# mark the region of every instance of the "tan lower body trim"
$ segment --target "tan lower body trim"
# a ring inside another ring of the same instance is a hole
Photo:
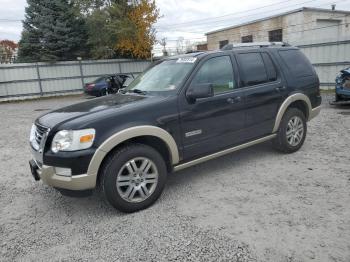
[[[71,190],[84,190],[91,189],[95,188],[96,184],[96,176],[92,175],[83,174],[81,175],[71,176],[69,177],[57,175],[55,172],[55,168],[51,166],[43,166],[38,172],[39,175],[44,184],[46,184],[53,187]]]
[[[212,159],[231,153],[248,147],[267,141],[272,139],[277,136],[275,135],[277,134],[272,134],[270,135],[262,138],[249,142],[221,151],[217,152],[213,154],[202,157],[189,162],[178,165],[174,167],[174,172],[184,169]]]
[[[319,106],[317,107],[312,109],[309,115],[309,117],[308,121],[309,121],[314,118],[319,114],[321,110],[321,106]]]

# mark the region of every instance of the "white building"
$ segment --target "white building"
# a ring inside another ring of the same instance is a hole
[[[322,88],[334,88],[334,81],[336,76],[341,69],[350,66],[350,11],[346,11],[303,7],[299,9],[264,18],[238,25],[206,33],[208,46],[209,50],[219,49],[228,43],[253,42],[280,41],[286,42],[294,46],[298,46],[306,55],[310,60],[314,66],[320,78]]]

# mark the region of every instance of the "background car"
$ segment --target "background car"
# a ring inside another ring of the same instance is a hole
[[[340,71],[340,72],[336,79],[336,91],[335,89],[336,94],[335,98],[335,102],[346,101],[350,101],[350,67]]]
[[[93,81],[85,84],[84,88],[84,92],[89,95],[99,97],[99,96],[103,96],[107,94],[107,90],[109,86],[109,82],[112,77],[113,77],[120,86],[120,88],[127,86],[134,80],[134,76],[131,74],[116,74],[114,75],[107,75],[99,77]]]

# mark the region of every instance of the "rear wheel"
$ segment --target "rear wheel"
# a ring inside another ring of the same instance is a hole
[[[102,171],[101,176],[100,186],[105,197],[112,206],[121,211],[126,212],[134,212],[148,207],[154,203],[160,196],[164,188],[167,176],[167,171],[165,163],[161,155],[156,150],[149,146],[141,144],[133,144],[124,147],[114,152],[107,160]]]
[[[275,148],[282,152],[287,153],[291,153],[295,152],[300,149],[303,144],[305,140],[307,129],[306,118],[302,111],[296,108],[289,108],[285,113],[280,124],[280,127],[277,133],[277,137],[274,141]]]
[[[107,94],[107,89],[102,89],[99,94],[99,96],[106,96]]]

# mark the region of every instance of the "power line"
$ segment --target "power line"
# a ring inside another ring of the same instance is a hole
[[[14,19],[6,19],[0,18],[0,22],[22,22],[22,20]]]
[[[277,8],[279,9],[276,9],[260,12],[242,16],[237,16],[233,18],[237,19],[246,18],[248,17],[257,15],[262,14],[270,13],[275,11],[279,11],[281,8]],[[160,27],[154,26],[157,28],[177,28],[182,25],[191,23],[190,24],[193,26],[197,26],[193,24],[195,24],[195,22],[183,22],[185,23],[173,24],[172,24],[168,26],[158,26]],[[283,8],[286,8],[298,6],[309,3],[314,2],[319,0],[309,0],[301,3],[284,6]],[[206,24],[210,24],[215,23],[227,21],[226,17],[225,19],[220,19],[216,21],[208,21],[204,20],[204,22],[201,22],[200,25]],[[254,10],[258,10],[263,8],[256,8],[258,9],[252,9]],[[269,6],[273,6],[277,4],[273,4]],[[238,12],[234,14],[239,14]],[[217,18],[221,18],[223,17],[219,17]]]
[[[184,25],[182,24],[194,23],[204,21],[208,21],[208,20],[220,18],[229,16],[237,14],[245,13],[250,12],[256,10],[257,10],[268,7],[275,5],[277,5],[292,1],[293,0],[285,0],[287,1],[282,1],[278,3],[275,3],[259,7],[252,9],[246,10],[239,12],[230,13],[225,15],[213,17],[211,17],[204,19],[193,20],[180,23],[172,24],[166,24],[162,26]]]
[[[327,26],[315,28],[308,29],[304,30],[296,31],[288,33],[286,34],[288,35],[296,33],[302,33],[310,31],[318,30],[323,29],[334,27],[337,27],[341,25],[346,25],[350,23],[339,23],[341,24]],[[177,50],[177,48],[175,47],[169,47],[165,50]],[[159,51],[159,49],[155,48],[154,47],[153,51]]]
[[[309,22],[296,24],[295,24],[291,26],[287,26],[281,29],[286,29],[286,28],[299,25],[303,25],[315,22],[317,21],[317,19]],[[345,15],[344,15],[333,17],[329,17],[328,19],[340,18],[348,16],[348,14]],[[184,39],[184,40],[188,40],[203,39],[204,35],[203,37],[199,37],[193,38]],[[181,32],[186,33],[201,34],[197,32],[184,31]],[[347,0],[339,0],[341,1],[331,2],[332,3],[345,2],[349,1]],[[253,32],[255,32],[264,31],[268,29],[266,28],[261,29]],[[176,39],[170,40],[172,39],[168,39],[168,41],[177,41]],[[315,7],[318,7],[324,5],[326,4],[323,4],[321,5]],[[329,3],[325,3],[327,4],[331,4]],[[241,34],[236,34],[238,35],[240,35]],[[231,34],[234,35],[236,35],[235,34]],[[238,24],[237,26],[239,26]],[[269,29],[271,29],[270,27]]]
[[[255,33],[268,31],[276,29],[286,29],[292,27],[294,27],[300,25],[305,25],[317,22],[317,18],[316,20],[314,20],[304,23],[295,24],[290,26],[281,27],[275,28],[277,27],[268,27],[253,31],[249,31],[249,34]],[[340,23],[338,24],[325,27],[314,28],[297,31],[292,32],[288,32],[287,35],[306,31],[310,31],[324,28],[337,26],[349,24],[350,23]],[[236,34],[231,33],[227,33],[225,34],[220,35],[223,36],[240,36],[243,34],[239,33],[234,33]],[[330,19],[334,18],[332,19],[347,17],[350,15],[348,14],[345,15],[332,17],[327,18]],[[184,41],[189,40],[203,39],[203,37],[199,38],[192,38],[184,39]],[[177,41],[175,40],[167,40],[170,41]]]

